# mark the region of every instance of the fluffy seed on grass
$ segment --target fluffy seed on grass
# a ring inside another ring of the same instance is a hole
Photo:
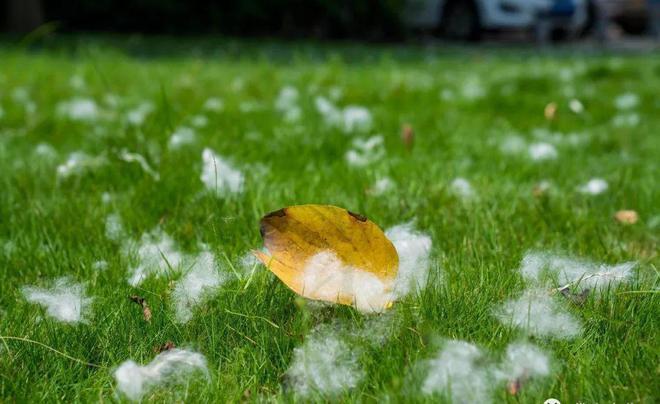
[[[450,184],[450,188],[454,194],[464,200],[469,200],[475,198],[475,193],[473,188],[469,181],[464,178],[459,177],[454,179]]]
[[[224,103],[222,99],[215,97],[211,97],[206,100],[203,106],[204,109],[214,112],[218,112],[222,111],[224,107]]]
[[[632,261],[613,265],[592,262],[587,260],[540,252],[527,252],[523,258],[520,269],[521,275],[529,282],[536,284],[544,284],[546,280],[551,280],[556,288],[562,288],[568,285],[585,289],[593,289],[597,291],[602,291],[621,282],[628,281],[632,278],[633,270],[638,263]]]
[[[168,144],[168,148],[172,150],[177,150],[187,145],[193,144],[196,140],[196,135],[194,129],[187,127],[183,126],[176,129],[174,133],[170,137]]]
[[[396,185],[393,180],[389,177],[382,177],[377,180],[366,192],[376,196],[384,195],[394,189]]]
[[[615,106],[620,110],[627,110],[635,108],[639,102],[639,98],[637,94],[629,92],[620,95],[615,98]]]
[[[229,163],[209,148],[204,148],[202,155],[202,161],[203,165],[200,179],[209,191],[219,196],[223,196],[227,193],[237,193],[241,191],[244,183],[244,176],[242,172],[235,168]]]
[[[81,152],[73,152],[68,157],[65,163],[59,165],[56,170],[58,178],[65,179],[75,175],[80,175],[88,171],[99,167],[105,164],[107,161],[104,156],[93,157]]]
[[[436,393],[444,394],[455,403],[485,403],[490,402],[491,386],[490,374],[479,364],[484,355],[478,347],[464,341],[448,341],[440,352],[428,363],[429,371],[422,385],[422,392],[428,395]]]
[[[146,101],[141,103],[133,109],[128,112],[126,118],[129,123],[133,125],[138,126],[142,125],[146,119],[148,115],[152,113],[155,109],[153,103]]]
[[[399,256],[399,265],[396,278],[394,284],[394,292],[397,297],[401,298],[414,291],[421,290],[426,286],[428,279],[428,272],[430,268],[430,254],[432,246],[432,241],[429,235],[416,231],[411,223],[405,223],[387,229],[385,233],[387,237],[393,244]]]
[[[569,108],[573,113],[577,114],[581,114],[584,110],[584,105],[577,99],[571,99],[569,103]]]
[[[206,116],[202,115],[196,115],[191,118],[191,125],[197,128],[201,128],[206,127],[208,123],[208,119]]]
[[[93,299],[86,296],[84,285],[74,282],[67,278],[60,278],[55,281],[53,286],[49,288],[43,288],[31,286],[26,286],[21,289],[22,293],[27,301],[38,304],[46,308],[46,311],[49,316],[59,321],[72,324],[86,321],[87,316]]]
[[[593,178],[583,185],[578,187],[578,191],[584,194],[593,195],[598,195],[604,193],[609,188],[608,184],[605,180],[598,178]]]
[[[358,362],[356,353],[342,338],[327,330],[317,330],[307,337],[303,345],[294,349],[292,362],[287,372],[287,377],[295,392],[305,397],[318,393],[322,395],[331,397],[350,390],[358,386],[365,374]]]
[[[131,269],[131,274],[129,278],[129,284],[136,286],[142,282],[146,277],[152,274],[160,275],[171,269],[177,269],[183,260],[183,255],[179,252],[173,239],[161,230],[157,229],[149,233],[144,234],[139,243],[135,244],[130,242],[124,246],[124,254],[129,256],[134,253],[138,256],[138,265]]]
[[[529,156],[532,160],[537,161],[552,160],[558,158],[558,153],[555,147],[551,144],[542,142],[531,144],[528,149]]]
[[[97,271],[104,271],[108,268],[108,264],[107,261],[103,260],[98,260],[100,261],[97,261],[92,264],[92,269],[93,269]]]
[[[98,107],[95,101],[91,99],[81,98],[75,98],[68,101],[62,102],[57,105],[57,113],[68,118],[69,119],[75,121],[94,121],[98,119],[99,113]]]
[[[351,105],[346,107],[343,111],[343,128],[346,133],[361,132],[366,132],[370,130],[372,126],[372,119],[371,114],[367,108],[360,106]]]
[[[188,272],[178,281],[172,294],[175,306],[177,322],[186,323],[192,318],[194,308],[210,296],[226,279],[218,271],[218,266],[212,252],[205,251],[193,258],[194,262]]]
[[[518,298],[507,301],[499,308],[495,312],[496,317],[505,325],[509,325],[520,329],[531,335],[564,339],[570,339],[578,336],[581,332],[582,328],[578,320],[557,303],[547,290],[531,289],[526,291]]]
[[[142,170],[154,178],[154,180],[159,181],[160,177],[159,173],[152,168],[147,161],[145,157],[140,154],[130,152],[124,149],[119,154],[119,158],[124,161],[130,163],[138,163]]]
[[[529,343],[513,343],[508,346],[505,355],[504,359],[495,372],[496,379],[507,382],[507,388],[510,394],[515,395],[523,388],[527,380],[539,377],[544,377],[550,375],[550,360],[548,356],[536,346]]]
[[[206,359],[202,354],[184,349],[173,348],[157,355],[149,364],[141,366],[132,360],[128,360],[122,363],[114,372],[117,388],[122,393],[130,400],[137,401],[154,388],[165,383],[181,383],[198,371],[208,375]]]
[[[112,241],[118,242],[123,240],[125,236],[124,228],[123,223],[119,214],[114,213],[107,216],[105,222],[105,234],[108,239]]]
[[[383,136],[377,135],[366,139],[358,138],[354,139],[353,144],[353,148],[348,151],[345,156],[346,160],[350,165],[358,167],[363,167],[374,163],[382,159],[385,155],[385,150],[383,144]]]

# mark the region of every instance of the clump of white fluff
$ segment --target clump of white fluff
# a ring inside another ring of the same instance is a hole
[[[26,286],[21,289],[24,296],[29,302],[39,304],[45,307],[48,315],[57,320],[66,323],[73,323],[84,322],[88,314],[93,298],[87,297],[85,291],[84,285],[74,282],[67,278],[58,278],[51,288],[42,288],[31,286]]]
[[[367,132],[373,127],[373,120],[370,111],[366,108],[362,106],[352,105],[346,106],[343,110],[337,107],[325,97],[320,96],[315,99],[316,109],[323,118],[325,123],[329,126],[338,127],[346,133]]]
[[[581,289],[593,289],[599,291],[604,290],[619,283],[631,280],[637,262],[631,261],[613,265],[598,263],[576,258],[548,253],[531,251],[524,255],[520,269],[521,275],[528,281],[539,283],[545,278],[550,278],[557,281],[558,286],[572,285],[577,286]]]
[[[385,232],[386,236],[393,244],[399,256],[399,265],[397,275],[395,282],[394,291],[397,297],[402,297],[408,294],[412,291],[421,289],[425,287],[428,279],[428,273],[430,266],[430,254],[432,245],[432,241],[429,235],[415,231],[411,223],[405,223],[390,228]]]
[[[205,102],[203,106],[204,109],[214,112],[219,112],[223,110],[224,106],[224,102],[222,99],[215,97],[209,97]]]
[[[450,184],[450,188],[452,192],[457,196],[464,200],[469,200],[475,198],[476,194],[472,186],[468,180],[464,178],[458,177],[453,180]]]
[[[178,150],[184,146],[189,145],[194,143],[196,139],[196,134],[193,129],[188,127],[183,126],[178,128],[174,131],[170,137],[168,144],[168,148],[172,150]]]
[[[115,213],[106,216],[105,227],[105,234],[108,239],[116,242],[120,241],[124,238],[125,234],[122,220],[119,214]]]
[[[233,167],[230,163],[226,161],[209,148],[204,148],[202,155],[202,161],[203,165],[200,179],[204,184],[208,190],[220,196],[229,193],[237,193],[241,191],[244,183],[244,176],[241,171]]]
[[[195,257],[191,268],[177,283],[172,295],[174,302],[177,322],[186,323],[192,318],[194,308],[211,296],[226,279],[218,270],[218,265],[212,253],[208,251],[204,251]]]
[[[68,101],[60,102],[57,107],[57,111],[59,115],[64,116],[73,121],[94,121],[98,119],[99,115],[99,110],[95,100],[84,98],[75,98]]]
[[[555,147],[551,144],[542,142],[530,144],[528,150],[529,156],[532,160],[537,161],[552,160],[558,158],[558,153]]]
[[[499,308],[494,313],[503,324],[519,328],[531,335],[542,337],[548,337],[568,339],[578,336],[582,330],[580,322],[562,308],[556,300],[556,296],[551,296],[547,290],[530,289],[525,291],[521,297],[507,301]]]
[[[305,265],[303,272],[303,296],[317,300],[336,301],[340,298],[346,298],[351,299],[358,310],[365,312],[382,312],[394,299],[391,282],[383,282],[375,274],[343,264],[340,258],[330,251],[323,251],[312,256]]]
[[[141,366],[132,360],[128,360],[122,363],[114,372],[117,388],[122,393],[130,400],[138,401],[153,388],[165,383],[177,383],[197,372],[203,372],[206,376],[208,372],[206,359],[201,353],[176,348],[159,353],[149,364]]]
[[[536,346],[525,342],[518,342],[510,344],[507,348],[502,360],[498,363],[491,361],[489,353],[470,343],[458,340],[451,340],[446,342],[442,349],[436,357],[426,363],[428,372],[422,386],[422,393],[427,394],[441,393],[456,403],[489,403],[493,392],[505,383],[517,382],[522,385],[529,380],[547,376],[551,373],[550,358]]]
[[[579,192],[590,195],[598,195],[604,193],[609,188],[608,183],[604,179],[598,178],[593,178],[583,185],[579,186],[578,189]]]
[[[177,269],[183,260],[183,256],[177,247],[173,239],[161,230],[157,229],[149,233],[144,234],[137,245],[129,244],[126,248],[125,254],[136,253],[138,260],[138,265],[132,268],[129,283],[134,286],[138,285],[147,277],[152,274],[160,275],[171,269]]]
[[[376,196],[382,195],[392,190],[396,187],[396,183],[389,177],[385,176],[377,179],[369,190],[369,192]]]
[[[639,103],[639,99],[638,95],[634,93],[629,92],[620,95],[616,97],[615,102],[615,106],[620,110],[627,110],[635,108]]]
[[[351,105],[343,109],[343,130],[348,133],[359,132],[366,132],[370,130],[373,123],[371,114],[367,108],[360,106]]]
[[[480,364],[484,357],[482,351],[474,345],[464,341],[448,341],[435,358],[429,361],[429,371],[422,385],[422,392],[426,394],[443,393],[455,403],[481,403],[490,402],[490,396],[492,389],[491,375],[488,370]]]
[[[374,163],[381,159],[385,156],[384,142],[382,135],[377,135],[367,138],[368,139],[357,138],[352,141],[353,145],[352,149],[348,150],[345,156],[346,160],[350,165],[358,167],[363,167]]]
[[[97,157],[93,157],[81,152],[74,152],[70,154],[65,162],[57,166],[56,170],[58,178],[65,179],[76,175],[80,175],[88,171],[99,167],[106,163],[107,160],[101,156]]]
[[[124,149],[119,152],[119,158],[124,161],[130,163],[137,163],[142,169],[145,172],[151,176],[157,181],[159,181],[160,177],[159,173],[150,166],[145,157],[138,153],[133,153]]]
[[[138,126],[142,125],[146,119],[148,115],[152,113],[155,109],[154,104],[148,101],[142,102],[133,109],[127,112],[127,116],[126,117],[128,122],[133,125]]]
[[[536,346],[528,343],[513,343],[508,346],[506,351],[505,358],[496,371],[496,376],[499,380],[508,381],[523,381],[531,378],[548,376],[551,370],[550,363],[550,358],[540,349]]]
[[[308,396],[316,393],[327,396],[339,395],[356,387],[366,375],[359,364],[356,352],[343,340],[332,332],[323,332],[318,330],[307,337],[303,345],[294,349],[292,362],[287,372],[287,377],[295,392],[303,396]]]

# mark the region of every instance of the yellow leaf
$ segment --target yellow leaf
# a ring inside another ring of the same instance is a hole
[[[354,306],[363,311],[380,311],[390,306],[394,299],[392,290],[398,269],[398,255],[393,245],[380,228],[363,216],[331,205],[301,205],[288,207],[268,214],[261,219],[260,230],[268,253],[255,250],[255,255],[283,282],[295,292],[310,299],[327,301]]]

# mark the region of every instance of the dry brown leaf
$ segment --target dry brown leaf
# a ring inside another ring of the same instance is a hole
[[[137,295],[130,295],[129,299],[142,307],[143,317],[146,322],[150,322],[152,317],[152,313],[145,298],[142,297]]]
[[[167,340],[169,341],[166,342],[162,345],[154,347],[154,349],[153,349],[155,353],[161,353],[165,351],[168,351],[175,348],[175,344],[171,341]]]
[[[639,219],[638,213],[636,211],[632,210],[621,210],[617,212],[616,211],[615,217],[618,222],[625,224],[636,224]]]
[[[255,251],[255,255],[283,282],[295,292],[309,299],[326,301],[355,306],[362,311],[380,311],[390,306],[393,299],[392,290],[398,269],[398,255],[393,245],[380,228],[363,216],[331,205],[301,205],[288,207],[268,214],[262,218],[260,229],[267,252]]]
[[[544,115],[547,120],[553,120],[556,116],[557,108],[557,104],[554,102],[549,102],[551,103],[547,104],[544,110]]]
[[[414,143],[414,131],[411,125],[409,124],[404,124],[402,127],[401,134],[401,138],[404,145],[408,150],[412,149],[412,147]]]

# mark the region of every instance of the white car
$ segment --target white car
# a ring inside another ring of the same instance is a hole
[[[421,29],[434,29],[450,38],[466,40],[478,39],[483,31],[492,30],[528,30],[535,29],[540,22],[549,22],[552,29],[560,30],[567,34],[572,35],[580,31],[587,21],[587,0],[409,0],[406,4],[405,21],[409,27]]]

